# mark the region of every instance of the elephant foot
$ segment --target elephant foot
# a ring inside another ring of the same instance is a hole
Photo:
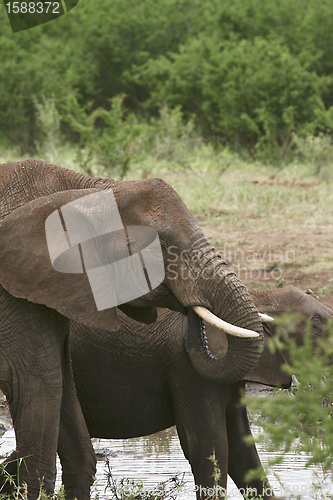
[[[90,500],[90,488],[93,483],[94,479],[93,477],[88,478],[84,481],[81,474],[76,474],[74,475],[68,476],[62,478],[63,483],[65,487],[65,494],[66,500],[72,500],[76,499],[83,500]]]
[[[17,488],[18,458],[16,450],[5,460],[1,463],[0,468],[0,490],[1,494],[9,494],[13,493],[15,488]]]
[[[10,495],[15,494],[16,497],[19,492],[25,497],[27,496],[26,475],[28,471],[28,467],[26,461],[20,457],[16,450],[0,464],[0,495]],[[49,495],[53,495],[53,489],[47,489],[43,483],[43,479],[36,476],[29,475],[29,499],[39,498],[42,489]]]

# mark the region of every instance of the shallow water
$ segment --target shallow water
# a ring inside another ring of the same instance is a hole
[[[95,450],[107,448],[112,450],[117,456],[109,458],[114,477],[119,480],[124,477],[131,477],[144,482],[144,487],[148,490],[155,486],[159,481],[163,481],[180,472],[185,473],[186,486],[178,496],[179,500],[188,499],[195,499],[194,481],[191,472],[190,467],[181,450],[175,427],[151,436],[127,440],[94,440]],[[274,472],[268,473],[268,478],[276,496],[286,496],[295,498],[299,495],[302,500],[313,500],[315,496],[315,490],[313,486],[313,481],[323,485],[323,476],[314,468],[305,470],[306,456],[290,453],[282,464],[274,467]],[[100,493],[104,494],[105,482],[105,462],[98,462],[98,477],[97,488]],[[232,480],[228,477],[228,494],[231,500],[244,499]],[[264,450],[261,444],[257,445],[261,460],[264,464],[275,455]],[[333,493],[333,484],[330,483],[331,488],[327,487],[325,491]],[[256,435],[260,430],[252,426],[252,432]]]
[[[157,487],[160,482],[168,480],[178,474],[184,473],[185,485],[178,496],[179,500],[195,500],[194,483],[190,467],[181,450],[175,428],[171,428],[150,436],[124,440],[115,440],[93,439],[93,444],[98,457],[97,470],[97,480],[93,488],[100,498],[112,498],[110,489],[105,490],[107,483],[107,474],[106,457],[108,458],[113,477],[119,486],[121,478],[133,478],[134,480],[143,482],[143,490],[147,491]],[[274,467],[275,475],[271,470],[268,474],[268,478],[274,490],[276,496],[286,496],[290,498],[301,498],[301,500],[313,500],[316,496],[316,491],[313,486],[313,480],[322,485],[324,483],[323,476],[314,468],[305,470],[306,456],[290,453],[282,464]],[[11,453],[15,446],[15,438],[10,419],[4,417],[0,419],[0,424],[7,429],[0,438],[0,454],[1,458]],[[231,500],[242,500],[242,496],[232,481],[228,477],[228,495]],[[264,464],[275,455],[264,450],[263,445],[259,444],[258,449],[261,459]],[[333,483],[328,483],[325,488],[325,492],[333,494]],[[58,459],[58,469],[57,488],[61,485],[60,472],[60,464]],[[253,434],[258,434],[259,428],[252,427]],[[135,487],[126,485],[134,491]]]

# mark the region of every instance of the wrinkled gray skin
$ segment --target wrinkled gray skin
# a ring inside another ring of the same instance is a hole
[[[216,371],[214,375],[198,373],[186,351],[186,339],[191,328],[191,320],[181,314],[160,308],[158,321],[152,325],[140,325],[123,315],[121,331],[111,337],[107,332],[89,329],[73,322],[71,326],[71,344],[74,376],[79,398],[91,437],[114,438],[126,438],[150,434],[176,424],[182,448],[191,465],[196,485],[213,487],[211,462],[206,458],[212,455],[214,448],[224,478],[227,472],[239,488],[256,488],[258,496],[263,493],[263,487],[269,484],[258,481],[245,483],[244,478],[247,471],[261,465],[255,446],[247,447],[242,439],[251,433],[246,408],[240,403],[240,397],[246,381],[223,385],[223,373]],[[311,325],[314,337],[320,336],[327,319],[333,316],[333,311],[291,285],[282,289],[256,292],[252,292],[256,306],[262,312],[277,316],[282,313],[290,312],[300,314],[294,323],[295,331],[300,343],[308,321]],[[280,353],[272,354],[266,347],[253,371],[245,379],[273,386],[289,387],[292,379],[279,369],[286,359]],[[206,324],[206,333],[211,354],[219,357],[224,355],[227,341],[225,335]],[[265,346],[275,331],[275,323],[266,323],[265,328]],[[263,498],[271,498],[269,494]]]
[[[98,179],[34,160],[0,165],[0,388],[7,397],[16,435],[17,457],[26,457],[20,468],[20,482],[27,482],[29,499],[37,498],[42,477],[46,492],[53,493],[56,471],[56,454],[57,448],[62,464],[66,499],[88,500],[96,462],[89,435],[75,391],[69,351],[69,337],[70,319],[94,328],[105,330],[102,339],[108,338],[112,345],[128,353],[133,349],[131,342],[137,345],[143,359],[149,361],[153,354],[145,349],[160,338],[150,339],[140,323],[132,322],[132,334],[124,338],[118,333],[124,316],[115,308],[97,311],[86,274],[59,273],[52,268],[45,237],[45,220],[53,212],[72,200],[107,189],[112,188],[124,226],[149,226],[158,232],[162,246],[166,275],[164,281],[156,289],[144,296],[119,307],[128,315],[141,322],[152,323],[156,318],[156,307],[166,307],[187,314],[191,325],[188,337],[185,329],[182,340],[186,337],[186,348],[198,370],[209,375],[217,371],[222,373],[226,392],[231,392],[233,382],[241,379],[255,364],[259,358],[263,339],[262,328],[258,312],[248,292],[207,240],[179,197],[171,187],[159,179],[126,182]],[[209,357],[200,338],[200,321],[189,308],[196,305],[204,306],[228,322],[259,332],[259,337],[252,339],[230,338],[227,354],[222,359],[214,360]],[[184,447],[188,446],[194,454],[202,453],[184,427],[180,429]],[[222,469],[222,484],[226,475],[225,452],[216,456]],[[15,474],[17,464],[9,464],[8,471]],[[179,400],[183,395],[176,390],[173,397]],[[220,386],[212,385],[212,392],[218,392]],[[166,413],[164,425],[169,425],[170,419]],[[104,206],[96,209],[98,213],[108,208]],[[162,412],[165,404],[159,399]],[[8,483],[2,493],[9,490]]]

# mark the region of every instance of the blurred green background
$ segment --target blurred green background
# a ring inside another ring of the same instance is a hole
[[[143,0],[136,2],[127,0],[82,0],[72,11],[56,20],[29,30],[12,34],[4,6],[0,8],[0,147],[5,162],[16,156],[49,155],[49,161],[56,160],[65,144],[75,150],[75,163],[89,172],[96,162],[116,177],[124,177],[135,163],[150,155],[184,167],[188,153],[199,144],[211,144],[215,151],[221,147],[236,152],[249,160],[259,160],[279,165],[294,160],[295,155],[317,156],[316,170],[319,174],[322,164],[331,159],[331,136],[333,125],[333,22],[332,1],[276,0]]]

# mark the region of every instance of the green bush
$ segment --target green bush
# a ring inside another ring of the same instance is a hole
[[[308,69],[313,56],[308,54],[308,63],[303,63],[293,55],[287,46],[280,38],[270,41],[257,37],[252,40],[221,40],[219,34],[212,36],[203,35],[192,39],[180,48],[179,53],[174,53],[151,60],[137,74],[151,90],[150,105],[156,105],[164,101],[171,107],[181,105],[186,117],[195,114],[197,123],[206,135],[220,135],[236,150],[241,145],[257,153],[263,151],[271,155],[279,148],[280,157],[284,157],[292,145],[293,133],[305,130],[315,131],[318,124],[316,111],[323,108],[323,95],[333,81],[331,77],[321,77]]]
[[[321,180],[328,181],[332,180],[333,174],[332,168],[333,164],[333,145],[331,135],[320,133],[316,136],[308,135],[304,137],[294,136],[294,142],[298,152],[302,160],[304,160],[308,163],[313,164],[314,170],[314,174],[320,178]]]
[[[100,108],[93,110],[81,107],[76,99],[72,96],[67,103],[67,113],[64,119],[79,136],[77,152],[77,164],[91,175],[91,169],[94,162],[102,166],[104,174],[123,179],[131,168],[138,163],[145,164],[145,168],[142,173],[142,177],[146,177],[149,173],[149,165],[153,162],[167,161],[169,168],[178,169],[186,168],[186,155],[196,142],[201,140],[193,137],[193,124],[191,120],[184,124],[182,114],[179,108],[169,110],[166,106],[161,109],[159,117],[139,121],[135,114],[127,111],[123,104],[125,95],[120,95],[113,98],[109,109]]]
[[[35,97],[33,98],[35,109],[37,126],[40,130],[41,141],[36,141],[36,149],[39,156],[43,157],[44,160],[52,163],[56,163],[63,145],[60,130],[60,124],[61,120],[60,115],[56,107],[54,96],[47,98],[44,95],[40,101]]]
[[[319,7],[316,1],[258,0],[227,0],[221,3],[214,0],[146,0],[134,3],[129,0],[97,0],[93,2],[80,2],[75,9],[55,21],[13,35],[4,8],[0,9],[1,32],[0,37],[0,144],[7,148],[12,144],[20,147],[21,154],[35,153],[37,142],[42,143],[43,135],[37,122],[34,96],[40,103],[44,94],[48,100],[54,96],[56,108],[62,116],[65,112],[69,95],[74,95],[80,107],[92,112],[100,108],[110,111],[110,100],[123,93],[127,109],[135,114],[138,124],[158,117],[158,111],[166,103],[171,110],[179,105],[187,123],[195,115],[194,122],[198,135],[226,143],[237,149],[243,147],[253,154],[284,158],[292,145],[291,133],[316,135],[332,128],[333,87],[330,82],[333,71],[333,31],[330,24],[331,1],[323,0]],[[61,123],[67,141],[75,142],[78,137]]]
[[[333,330],[331,322],[327,327],[328,337],[318,339],[315,346],[309,332],[304,335],[303,344],[299,345],[293,335],[282,334],[274,339],[271,344],[271,349],[286,350],[289,363],[282,368],[285,372],[295,377],[295,383],[291,390],[276,390],[271,398],[246,398],[246,404],[253,410],[260,413],[255,422],[265,431],[259,436],[270,449],[280,453],[269,465],[282,461],[285,454],[291,450],[308,453],[307,466],[318,463],[324,472],[332,472],[333,457]],[[283,317],[280,323],[284,329],[290,322],[290,317]]]

